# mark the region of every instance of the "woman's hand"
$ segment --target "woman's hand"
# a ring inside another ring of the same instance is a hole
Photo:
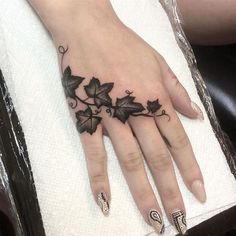
[[[103,141],[104,132],[110,137],[119,162],[133,197],[146,222],[152,225],[158,233],[162,233],[164,229],[161,210],[147,177],[141,153],[143,154],[153,176],[167,215],[180,233],[186,233],[185,209],[182,197],[177,182],[172,162],[172,157],[176,163],[189,190],[203,203],[206,199],[202,175],[196,160],[190,142],[176,113],[175,109],[189,117],[203,119],[202,113],[196,105],[192,103],[188,95],[162,57],[150,46],[136,34],[119,20],[108,1],[104,0],[100,2],[91,0],[69,1],[57,7],[57,12],[49,2],[41,0],[33,0],[33,4],[51,33],[58,50],[63,74],[62,82],[81,140],[84,149],[92,191],[97,202],[101,207],[105,215],[108,213],[111,196],[107,171],[107,155]]]

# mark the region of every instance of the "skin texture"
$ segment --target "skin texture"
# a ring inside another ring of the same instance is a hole
[[[236,18],[235,14],[236,10],[236,1],[234,0],[197,0],[177,0],[178,5],[183,19],[183,26],[188,38],[193,44],[212,45],[219,45],[223,44],[236,43]]]
[[[171,216],[174,211],[181,210],[181,219],[186,213],[183,200],[177,182],[173,167],[172,160],[176,162],[187,188],[192,192],[192,184],[197,180],[202,183],[201,191],[204,192],[203,178],[192,149],[190,142],[174,109],[191,118],[199,117],[200,112],[192,108],[189,96],[165,61],[163,57],[135,33],[120,21],[114,11],[109,1],[77,0],[59,1],[58,5],[56,0],[50,2],[45,0],[32,0],[32,5],[39,15],[52,36],[56,47],[62,46],[69,49],[63,57],[59,51],[59,58],[63,74],[69,66],[73,76],[80,76],[84,78],[79,87],[74,90],[80,98],[86,99],[87,95],[83,86],[88,85],[92,77],[99,78],[100,83],[115,83],[109,95],[113,101],[124,96],[124,91],[128,90],[133,92],[139,103],[144,104],[148,101],[154,101],[158,98],[160,103],[170,118],[163,116],[159,117],[129,116],[126,122],[110,117],[103,108],[99,114],[102,118],[94,133],[82,132],[80,137],[84,150],[92,192],[96,201],[99,194],[99,204],[107,211],[110,205],[103,202],[111,200],[111,195],[107,171],[107,155],[103,141],[103,134],[106,133],[110,138],[133,198],[146,222],[154,226],[157,232],[163,231],[163,223],[160,219],[162,215],[160,207],[149,182],[144,167],[144,161],[146,161],[152,173],[164,207],[169,220],[173,223]],[[76,123],[76,113],[86,108],[85,104],[78,103],[72,110],[72,116]],[[150,213],[156,210],[154,221],[150,221]],[[69,96],[68,103],[73,102]],[[200,200],[205,201],[205,196]],[[106,193],[101,196],[101,192]]]

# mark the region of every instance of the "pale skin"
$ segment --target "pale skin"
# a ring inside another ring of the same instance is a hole
[[[57,0],[31,0],[30,2],[39,15],[52,36],[56,47],[62,45],[69,48],[63,59],[62,69],[69,65],[73,74],[87,78],[86,85],[93,76],[99,79],[101,83],[114,82],[114,87],[110,93],[113,100],[124,95],[124,91],[129,90],[133,91],[135,96],[140,103],[145,104],[147,100],[154,100],[158,98],[162,106],[171,118],[170,120],[165,117],[129,117],[128,121],[124,124],[118,120],[108,116],[103,109],[102,114],[102,122],[98,126],[96,132],[91,135],[85,132],[79,135],[84,149],[91,188],[96,201],[99,193],[105,192],[110,203],[111,195],[107,170],[107,155],[103,141],[103,133],[107,134],[111,140],[122,170],[132,195],[145,221],[150,224],[148,214],[150,209],[154,209],[162,215],[159,204],[161,200],[169,221],[173,223],[171,215],[175,210],[181,210],[186,214],[184,204],[174,171],[172,161],[176,162],[186,186],[196,197],[201,203],[206,201],[203,176],[195,157],[190,142],[178,117],[176,111],[192,119],[203,118],[201,112],[198,107],[194,109],[191,104],[191,99],[161,55],[130,29],[120,21],[108,0],[69,0],[65,1]],[[149,182],[144,167],[144,162],[139,149],[140,148],[152,174],[161,199],[157,199]],[[198,25],[193,23],[186,12],[189,0],[181,2],[181,9],[184,15],[186,31],[191,34],[191,27],[198,29]],[[200,40],[201,33],[190,36],[196,42]],[[214,42],[209,33],[204,39],[208,42]],[[85,98],[83,91],[78,89],[76,93]],[[82,105],[78,105],[75,110],[83,109]],[[167,140],[170,145],[166,144],[163,135]],[[229,35],[227,41],[233,40]],[[206,34],[209,29],[205,26]],[[74,109],[71,114],[74,118]],[[208,26],[214,28],[214,24]],[[230,24],[228,28],[233,29]],[[215,11],[217,15],[217,6]]]

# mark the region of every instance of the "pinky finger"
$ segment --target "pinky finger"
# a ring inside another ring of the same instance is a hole
[[[91,188],[94,196],[95,200],[100,207],[104,215],[108,215],[110,208],[110,202],[111,198],[110,189],[107,171],[107,156],[103,140],[102,126],[98,124],[96,132],[91,135],[88,133],[84,133],[80,134],[80,138],[82,143],[86,161]]]

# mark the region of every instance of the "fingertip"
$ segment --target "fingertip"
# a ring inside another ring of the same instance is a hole
[[[191,191],[199,202],[204,203],[206,202],[207,198],[205,188],[203,182],[200,180],[196,180],[192,183],[191,187]]]
[[[196,115],[196,118],[202,121],[204,120],[204,116],[202,110],[200,108],[195,102],[191,101],[191,106],[194,111]]]
[[[97,197],[96,201],[97,199],[97,204],[98,204],[101,210],[104,215],[104,216],[108,216],[110,211],[110,202],[108,197],[105,191],[102,191],[98,193]]]
[[[154,229],[157,233],[158,234],[163,234],[165,230],[165,226],[162,215],[160,215],[162,214],[155,209],[153,208],[149,210],[148,214],[148,218],[149,224],[151,224]]]
[[[111,200],[110,190],[109,185],[106,185],[106,184],[102,187],[103,186],[97,187],[91,186],[94,198],[94,199],[96,203],[100,208],[100,209],[104,216],[108,216],[110,212]]]

